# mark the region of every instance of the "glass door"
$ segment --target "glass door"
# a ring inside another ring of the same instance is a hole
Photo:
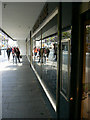
[[[70,54],[70,39],[64,39],[66,40],[62,40],[61,45],[61,51],[62,49],[61,54],[61,63],[62,61],[61,68],[61,91],[64,96],[68,99],[69,94],[69,90],[70,78],[70,57],[71,59]]]
[[[60,63],[60,119],[69,119],[69,101],[70,85],[70,80],[71,64],[71,27],[70,29],[62,32],[61,48]]]
[[[82,119],[89,120],[90,118],[90,20],[85,24],[85,28],[84,37],[85,37],[84,44],[84,49],[83,62],[84,60],[83,65],[83,81],[82,82],[83,86],[82,89],[83,87],[82,91],[82,95],[81,110],[81,119],[84,120]]]

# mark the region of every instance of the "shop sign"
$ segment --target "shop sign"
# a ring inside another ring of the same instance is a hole
[[[48,4],[46,4],[42,11],[35,24],[33,28],[33,34],[35,31],[45,19],[47,17],[48,13]]]

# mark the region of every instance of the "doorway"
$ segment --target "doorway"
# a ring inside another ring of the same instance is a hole
[[[83,61],[83,73],[82,88],[82,93],[81,108],[81,119],[84,120],[82,119],[89,120],[90,116],[90,20],[85,22],[84,31],[84,46]]]

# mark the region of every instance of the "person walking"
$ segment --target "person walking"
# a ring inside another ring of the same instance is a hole
[[[20,64],[20,51],[18,47],[16,49],[16,54],[19,62]]]
[[[12,52],[13,60],[13,64],[14,64],[15,52],[15,48],[16,47],[12,48]]]
[[[14,52],[13,61],[15,57],[15,61],[17,65],[17,58],[16,47],[14,47]]]
[[[8,60],[9,62],[10,58],[11,48],[10,50],[9,46],[6,51],[7,52]]]

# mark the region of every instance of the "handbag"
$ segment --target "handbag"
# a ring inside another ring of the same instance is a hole
[[[20,55],[20,58],[22,58],[22,55]]]

